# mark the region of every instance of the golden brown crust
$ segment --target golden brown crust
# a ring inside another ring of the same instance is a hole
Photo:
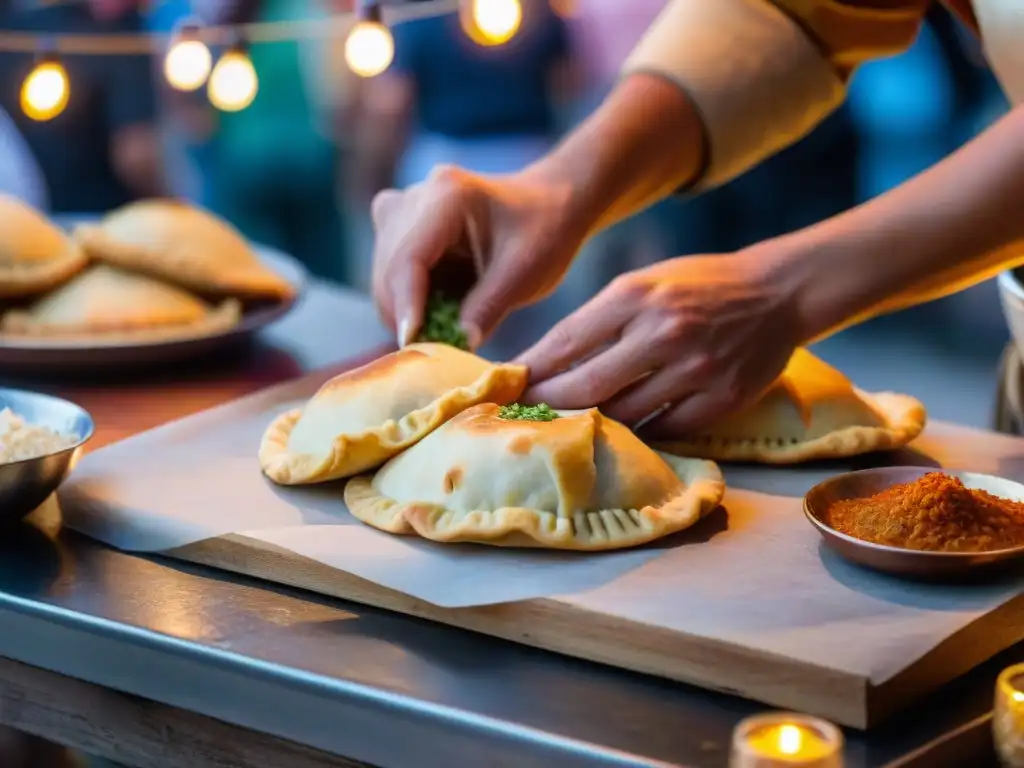
[[[86,267],[88,258],[80,246],[61,229],[48,220],[44,214],[11,195],[0,194],[0,299],[17,299],[38,295],[61,285]]]
[[[147,200],[132,204],[109,214],[99,225],[79,225],[72,234],[90,257],[123,268],[144,273],[210,296],[230,296],[245,300],[288,300],[295,296],[295,287],[262,263],[239,233],[211,214],[171,200]]]
[[[150,325],[134,323],[130,325],[100,322],[74,326],[54,324],[39,321],[33,318],[30,312],[15,310],[9,311],[0,318],[0,338],[32,339],[44,342],[50,341],[73,342],[86,346],[101,344],[105,346],[128,344],[183,341],[211,336],[229,331],[238,324],[242,313],[241,303],[234,299],[227,299],[197,322],[164,324],[156,323]]]
[[[288,447],[293,431],[303,415],[303,409],[291,410],[277,417],[268,427],[261,441],[258,457],[264,474],[276,483],[286,485],[318,483],[351,476],[375,467],[416,442],[465,409],[485,401],[507,403],[514,401],[526,387],[527,373],[523,366],[508,364],[489,364],[476,379],[450,389],[424,406],[368,429],[334,435],[328,451],[321,453],[301,453]],[[401,356],[418,355],[420,348],[435,348],[441,345],[413,345],[345,375],[347,385],[359,382],[369,386],[372,380],[390,372]],[[450,350],[450,354],[466,355],[458,350]]]
[[[464,411],[428,439],[393,460],[372,477],[365,475],[350,479],[345,488],[345,500],[352,514],[367,524],[394,534],[416,534],[434,541],[591,551],[615,549],[639,545],[688,528],[720,504],[726,488],[718,467],[711,462],[654,453],[624,427],[593,410],[567,414],[554,422],[528,423],[501,421],[494,404],[483,404]]]
[[[924,405],[911,396],[891,392],[869,393],[854,389],[855,393],[881,418],[882,424],[875,426],[851,425],[808,440],[792,434],[761,435],[752,437],[700,435],[687,439],[656,443],[656,449],[683,456],[698,457],[720,461],[745,461],[772,464],[791,464],[824,459],[849,457],[871,452],[893,450],[906,446],[923,431],[927,418]]]
[[[0,299],[9,299],[26,298],[44,293],[60,286],[81,272],[88,265],[88,258],[82,249],[76,243],[69,241],[64,252],[44,261],[31,261],[0,264]]]

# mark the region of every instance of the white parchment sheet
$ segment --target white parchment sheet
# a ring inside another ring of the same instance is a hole
[[[439,544],[381,533],[354,520],[344,507],[341,482],[305,489],[276,487],[261,475],[255,453],[265,425],[278,413],[306,399],[325,378],[321,373],[136,436],[85,456],[59,495],[67,525],[112,546],[131,551],[158,552],[227,533],[242,533],[439,606],[465,607],[551,596],[587,608],[865,676],[877,684],[888,679],[955,632],[1022,592],[1024,576],[956,587],[905,582],[856,568],[824,550],[817,532],[802,518],[801,497],[808,488],[828,475],[851,468],[850,463],[788,468],[725,466],[729,487],[724,507],[690,531],[639,550],[596,555]],[[888,460],[973,470],[1024,481],[1024,441],[938,423],[930,427],[914,451]],[[878,458],[866,458],[858,465],[868,466]]]

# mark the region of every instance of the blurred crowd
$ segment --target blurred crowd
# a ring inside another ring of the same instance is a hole
[[[250,53],[260,82],[254,103],[240,112],[217,112],[201,90],[188,95],[171,89],[162,76],[160,56],[74,56],[66,61],[73,93],[66,112],[47,122],[32,121],[19,108],[18,87],[34,61],[31,54],[1,53],[0,186],[59,216],[95,215],[141,195],[168,194],[189,198],[226,218],[251,239],[292,254],[319,276],[364,289],[368,279],[372,241],[368,204],[378,189],[420,181],[435,165],[450,163],[489,173],[507,172],[535,160],[596,105],[615,83],[619,66],[666,0],[522,0],[523,22],[515,36],[503,45],[484,47],[466,37],[456,13],[410,20],[394,25],[395,60],[382,76],[362,80],[345,67],[342,38],[253,44]],[[546,323],[571,310],[617,273],[672,255],[729,250],[812,222],[881,192],[937,159],[980,129],[1005,107],[971,40],[937,9],[917,44],[907,55],[866,67],[854,81],[849,103],[803,142],[736,182],[691,201],[670,200],[590,241],[563,289],[533,313]],[[0,28],[44,34],[139,31],[168,32],[189,16],[210,24],[325,18],[352,4],[337,0],[115,0],[0,0]],[[991,301],[959,297],[970,322],[989,324]],[[934,325],[948,309],[931,307],[910,314]]]

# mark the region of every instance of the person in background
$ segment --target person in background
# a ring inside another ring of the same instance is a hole
[[[156,110],[151,57],[115,55],[68,56],[64,60],[70,83],[70,97],[65,111],[47,122],[37,122],[24,115],[20,105],[20,86],[35,63],[33,54],[0,52],[0,106],[8,113],[41,169],[47,188],[51,213],[101,213],[140,197],[162,194],[163,188],[160,147],[155,124]],[[94,0],[90,2],[50,4],[12,1],[0,4],[0,26],[1,30],[46,34],[74,34],[139,32],[142,25],[135,3],[124,0]]]
[[[388,71],[364,85],[361,104],[359,181],[364,198],[393,182],[402,187],[423,180],[435,165],[453,163],[485,174],[518,170],[545,154],[558,136],[553,102],[564,87],[569,69],[569,42],[565,22],[551,10],[548,0],[523,0],[521,28],[503,45],[486,46],[476,43],[465,33],[457,13],[406,20],[394,25],[395,58]]]
[[[42,172],[23,136],[19,132],[13,120],[4,110],[0,109],[0,193],[11,195],[20,199],[39,210],[48,210],[48,194]]]
[[[277,248],[299,259],[318,277],[348,283],[347,228],[336,194],[341,161],[337,138],[339,126],[320,92],[323,81],[333,82],[327,51],[310,40],[253,43],[249,52],[260,83],[255,100],[242,111],[218,113],[206,185],[210,208],[233,224],[251,240]],[[316,0],[233,0],[219,5],[217,22],[266,22],[327,18],[333,8]]]

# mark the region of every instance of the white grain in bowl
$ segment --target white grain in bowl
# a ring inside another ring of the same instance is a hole
[[[31,459],[59,452],[73,445],[76,441],[75,437],[62,435],[46,427],[29,423],[8,408],[4,408],[0,413],[0,464],[4,464]]]

